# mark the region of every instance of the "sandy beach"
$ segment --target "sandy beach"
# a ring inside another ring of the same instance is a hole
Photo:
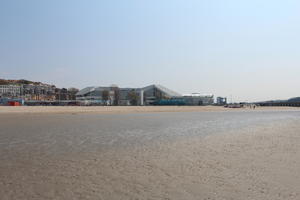
[[[38,114],[45,113],[86,113],[107,114],[130,113],[136,113],[157,112],[189,112],[222,111],[226,111],[249,110],[253,110],[248,108],[225,108],[221,106],[22,106],[18,107],[10,106],[0,106],[0,114],[13,113],[23,113],[27,114],[32,113],[40,113]],[[300,110],[300,108],[290,107],[258,107],[254,110]]]
[[[48,154],[39,146],[32,146],[30,142],[24,144],[20,150],[15,151],[19,144],[13,143],[7,145],[0,142],[2,154],[0,168],[0,195],[2,200],[23,199],[136,199],[171,199],[236,200],[244,199],[267,200],[295,200],[300,199],[300,134],[299,118],[293,120],[271,123],[232,130],[222,134],[214,134],[203,137],[192,136],[168,141],[160,141],[142,145],[138,145],[72,153],[67,151],[58,155]],[[28,109],[26,106],[19,109]],[[31,147],[30,152],[26,147]]]

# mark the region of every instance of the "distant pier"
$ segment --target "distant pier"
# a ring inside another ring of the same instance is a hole
[[[288,107],[300,107],[300,102],[264,102],[262,103],[256,103],[260,106],[273,106]]]

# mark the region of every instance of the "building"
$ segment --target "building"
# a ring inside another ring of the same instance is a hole
[[[34,82],[23,80],[6,80],[0,79],[0,83],[2,83],[0,86],[0,97],[3,98],[13,98],[22,99],[26,101],[49,101],[72,100],[76,100],[76,94],[79,90],[75,88],[66,89],[66,88],[59,89],[61,88],[56,88],[56,86],[42,83],[38,82]]]
[[[137,88],[119,88],[119,96],[118,105],[124,106],[135,105],[143,105],[143,103],[141,101],[141,94],[140,92],[141,90]]]
[[[39,100],[43,101],[50,100],[55,100],[56,96],[56,88],[54,85],[42,84],[24,84],[20,87],[22,87],[22,90],[21,97],[25,99],[26,100]]]
[[[135,105],[210,105],[214,103],[214,95],[205,95],[197,93],[182,95],[163,86],[155,84],[140,88],[120,88],[117,86],[113,85],[109,87],[87,87],[79,91],[75,88],[57,88],[53,85],[46,84],[39,82],[35,82],[23,80],[0,80],[0,99],[6,98],[11,99],[20,99],[24,101],[26,105],[40,104],[42,105],[47,104],[52,105],[68,103],[84,105],[120,105],[124,106]]]
[[[226,105],[227,103],[227,98],[225,97],[217,97],[217,105]]]
[[[21,95],[22,90],[22,86],[18,85],[0,85],[0,97],[20,97]]]
[[[156,103],[157,103],[162,100],[167,100],[171,99],[178,98],[182,97],[182,95],[167,88],[161,85],[151,85],[140,89],[142,94],[143,94],[143,105],[153,105]]]
[[[110,87],[87,87],[83,89],[76,93],[76,100],[93,102],[94,103],[105,105],[118,105],[118,100],[120,95],[119,88],[114,86]]]
[[[183,96],[182,95],[167,88],[161,85],[157,85],[153,84],[142,88],[130,88],[108,87],[88,87],[81,90],[76,94],[76,100],[86,102],[86,104],[114,105],[120,105],[124,106],[133,105],[212,105],[214,102],[214,95],[211,94],[205,95],[197,93],[188,94]]]
[[[106,105],[153,105],[160,101],[160,100],[181,97],[181,94],[175,92],[163,86],[159,85],[151,85],[141,88],[130,88],[108,87],[88,87],[81,90],[76,94],[76,100],[85,101]]]
[[[214,95],[210,94],[190,93],[192,94],[187,94],[183,95],[183,99],[184,99],[186,105],[212,105],[214,102]]]

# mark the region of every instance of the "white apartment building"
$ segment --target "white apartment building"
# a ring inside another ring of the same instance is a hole
[[[21,86],[17,85],[0,85],[0,96],[5,97],[17,97],[21,95]]]

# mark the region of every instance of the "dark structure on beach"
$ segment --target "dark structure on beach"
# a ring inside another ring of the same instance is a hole
[[[300,107],[300,97],[294,97],[296,98],[292,98],[287,100],[285,100],[269,101],[255,103],[258,105],[263,106],[283,106],[296,107]]]

